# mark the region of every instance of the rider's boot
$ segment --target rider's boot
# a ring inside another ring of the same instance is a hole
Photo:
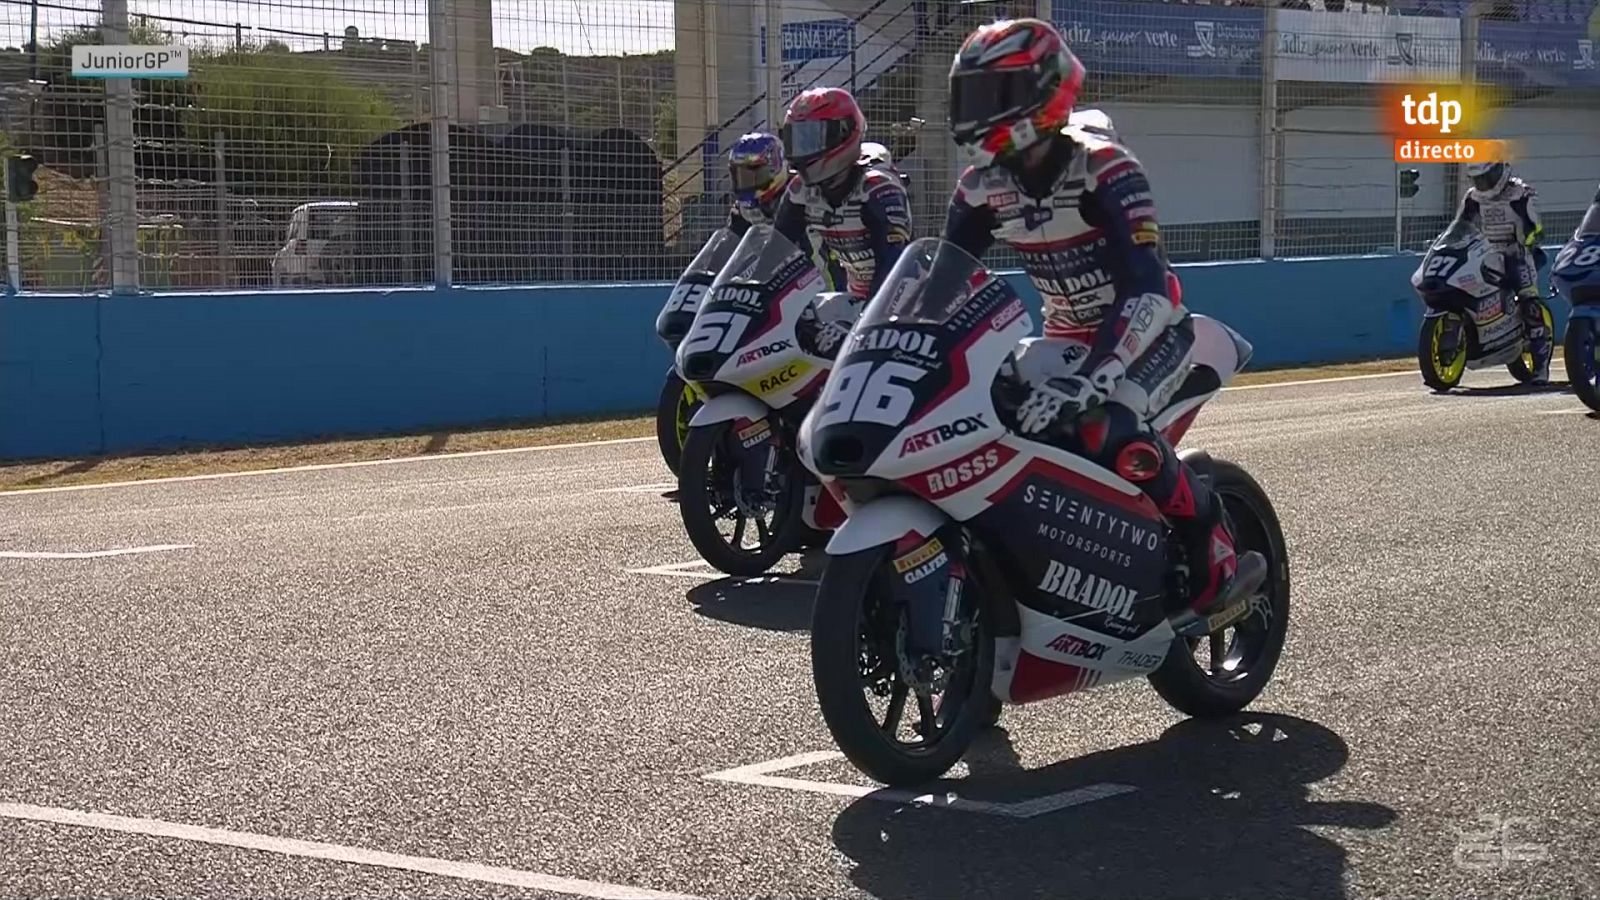
[[[1545,385],[1549,383],[1549,373],[1553,351],[1553,338],[1544,322],[1537,287],[1528,287],[1519,291],[1518,298],[1519,311],[1527,328],[1534,365],[1534,369],[1529,383],[1536,385]]]
[[[1222,629],[1248,612],[1248,600],[1259,590],[1267,575],[1266,559],[1258,551],[1237,554],[1234,537],[1225,521],[1221,502],[1211,491],[1208,484],[1195,477],[1188,466],[1179,461],[1176,484],[1163,509],[1183,542],[1186,552],[1180,573],[1189,589],[1189,605],[1171,619],[1174,630],[1185,636],[1201,636]]]

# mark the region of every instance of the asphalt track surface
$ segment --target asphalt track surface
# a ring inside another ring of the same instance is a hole
[[[1493,371],[1468,382],[1496,388],[1433,396],[1411,375],[1237,390],[1214,401],[1186,442],[1245,464],[1275,499],[1291,544],[1292,634],[1276,678],[1248,714],[1224,723],[1181,719],[1141,680],[1008,711],[947,790],[1000,804],[1110,783],[1134,789],[1028,817],[706,778],[721,771],[833,748],[813,700],[808,663],[809,586],[627,571],[694,561],[674,505],[659,494],[667,475],[650,441],[311,471],[0,496],[0,761],[0,897],[649,897],[648,890],[705,898],[1224,897],[1338,898],[1600,897],[1600,641],[1596,635],[1600,558],[1593,535],[1600,428],[1564,386],[1528,393]],[[869,786],[842,762],[830,759],[778,773],[812,783]],[[191,544],[187,549],[93,558],[26,558],[20,554]],[[436,861],[385,867],[376,852]],[[217,840],[160,824],[243,833]],[[271,838],[357,849],[304,851]]]

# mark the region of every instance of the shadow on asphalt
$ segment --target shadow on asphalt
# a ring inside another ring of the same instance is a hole
[[[816,584],[785,577],[764,577],[753,579],[726,577],[692,587],[686,594],[696,613],[717,620],[764,630],[804,633],[809,630],[816,591]]]
[[[1307,786],[1339,771],[1349,758],[1348,746],[1337,734],[1317,724],[1294,717],[1247,713],[1217,721],[1189,719],[1172,726],[1156,741],[1108,751],[1030,771],[1021,771],[1004,728],[992,729],[968,755],[969,777],[960,782],[969,796],[1038,796],[1098,783],[1121,783],[1139,791],[1023,820],[858,800],[839,815],[832,832],[836,847],[856,865],[849,877],[859,888],[885,900],[993,897],[1193,898],[1262,897],[1325,900],[1345,897],[1346,852],[1341,845],[1304,827],[1314,825],[1367,830],[1381,829],[1396,821],[1397,813],[1379,803],[1310,801]]]
[[[1482,387],[1473,387],[1459,386],[1447,392],[1434,392],[1438,396],[1477,397],[1497,397],[1565,393],[1571,390],[1570,382],[1563,380],[1553,380],[1545,385],[1531,385],[1519,383]]]

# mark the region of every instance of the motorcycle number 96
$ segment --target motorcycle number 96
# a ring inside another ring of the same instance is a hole
[[[839,370],[831,380],[829,392],[823,399],[816,425],[820,427],[851,422],[896,426],[905,420],[915,402],[915,395],[909,386],[927,375],[926,369],[895,361],[863,361],[848,365]]]

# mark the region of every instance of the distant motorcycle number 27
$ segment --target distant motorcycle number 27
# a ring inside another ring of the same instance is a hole
[[[896,427],[904,421],[915,402],[915,395],[909,386],[928,374],[924,369],[894,361],[862,361],[846,366],[838,372],[831,395],[824,403],[816,427],[855,421]]]
[[[751,318],[747,315],[725,311],[702,312],[695,322],[693,330],[685,340],[681,352],[688,354],[713,350],[726,354],[735,350]]]
[[[1444,255],[1437,255],[1430,259],[1424,272],[1424,277],[1448,277],[1449,273],[1462,261],[1458,258]]]

